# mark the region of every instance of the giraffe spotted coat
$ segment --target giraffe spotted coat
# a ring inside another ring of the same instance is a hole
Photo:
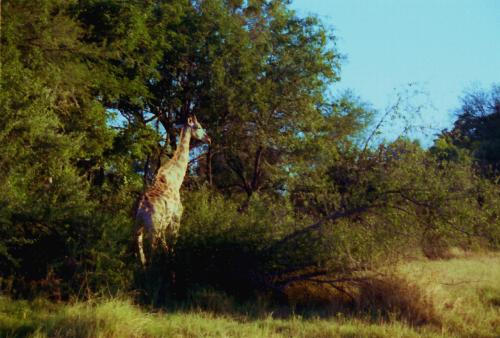
[[[136,228],[135,233],[140,259],[144,266],[155,251],[160,248],[166,252],[172,250],[178,235],[183,209],[180,196],[180,189],[188,166],[189,156],[189,149],[190,139],[192,138],[209,143],[210,140],[205,131],[197,121],[195,117],[188,119],[188,122],[182,130],[180,138],[180,143],[173,157],[166,163],[160,167],[152,185],[140,198],[136,214]]]

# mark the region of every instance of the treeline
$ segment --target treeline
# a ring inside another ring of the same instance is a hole
[[[183,188],[184,214],[172,269],[179,295],[204,285],[241,295],[262,291],[280,295],[292,282],[305,281],[339,287],[347,281],[359,281],[361,273],[420,252],[432,258],[447,256],[450,247],[498,249],[500,242],[500,199],[498,182],[500,163],[500,87],[466,95],[453,130],[440,133],[431,149],[424,149],[416,142],[403,138],[376,146],[369,142],[378,115],[351,95],[332,97],[327,90],[338,81],[342,57],[336,48],[334,35],[315,17],[298,17],[286,0],[173,0],[167,1],[69,0],[6,0],[2,1],[0,125],[0,288],[18,296],[44,294],[57,298],[134,290],[138,265],[133,243],[133,205],[154,176],[156,168],[176,150],[178,124],[195,113],[212,138],[212,146],[196,148]]]

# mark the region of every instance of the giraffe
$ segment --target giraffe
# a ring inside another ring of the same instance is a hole
[[[190,116],[181,131],[180,140],[179,144],[172,158],[166,164],[161,165],[151,186],[141,197],[139,201],[135,219],[136,223],[135,235],[141,262],[144,267],[147,263],[144,245],[146,239],[147,251],[150,254],[157,249],[158,245],[161,245],[165,252],[171,251],[176,239],[180,224],[183,208],[180,197],[180,189],[188,167],[190,143],[191,138],[201,141],[205,143],[210,143],[210,139],[205,130],[197,120],[195,116]]]

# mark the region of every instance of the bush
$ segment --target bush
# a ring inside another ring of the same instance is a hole
[[[225,198],[221,195],[207,189],[202,189],[198,191],[188,193],[185,200],[190,202],[185,203],[186,208],[180,231],[180,236],[175,249],[175,267],[177,283],[181,293],[185,293],[189,289],[201,286],[208,286],[225,290],[230,293],[245,297],[252,295],[262,287],[263,276],[272,268],[272,261],[267,260],[265,252],[268,247],[290,229],[294,227],[294,221],[293,214],[286,204],[281,204],[277,201],[255,197],[250,203],[247,211],[243,213],[238,211],[239,204]]]
[[[370,313],[376,318],[384,318],[388,319],[394,316],[399,320],[404,320],[413,325],[432,324],[440,325],[440,319],[431,298],[424,293],[418,285],[410,282],[403,278],[394,276],[390,276],[382,278],[370,278],[359,283],[356,304],[357,310]]]

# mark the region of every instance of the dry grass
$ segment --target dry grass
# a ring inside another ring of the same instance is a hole
[[[408,323],[412,325],[422,325],[426,324],[439,326],[441,323],[441,318],[435,309],[432,298],[417,284],[399,276],[390,275],[384,278],[377,278],[369,279],[362,283],[357,294],[357,307],[359,311],[372,313],[375,318],[379,318],[387,319],[394,318]]]
[[[362,316],[350,316],[340,312],[331,312],[329,317],[291,315],[281,319],[276,313],[264,311],[265,305],[258,309],[246,308],[249,314],[245,315],[243,308],[234,313],[234,302],[219,295],[214,295],[209,292],[193,295],[199,298],[196,307],[190,310],[170,312],[155,312],[133,305],[130,301],[117,299],[71,304],[56,304],[43,300],[31,301],[15,301],[0,296],[0,337],[224,337],[500,337],[500,255],[482,255],[444,261],[413,261],[399,267],[399,277],[383,281],[376,279],[359,288],[360,306],[376,311],[382,309],[387,312],[385,316],[370,316],[369,312]],[[434,317],[439,317],[441,325],[427,324],[416,326],[410,323],[430,323]],[[249,312],[260,312],[258,317]]]
[[[471,337],[500,337],[500,254],[482,254],[480,255],[469,255],[465,258],[455,258],[447,260],[421,261],[416,261],[402,265],[399,270],[401,274],[419,285],[433,301],[436,311],[441,315],[443,324],[442,331],[452,335]]]
[[[385,274],[377,276],[361,278],[335,285],[336,287],[326,284],[307,282],[294,283],[287,288],[286,292],[289,302],[298,309],[318,310],[326,316],[333,315],[340,312],[346,315],[360,317],[373,321],[390,321],[396,319],[412,325],[419,325],[430,324],[439,326],[441,321],[439,315],[436,311],[431,298],[420,286],[406,278],[392,274]]]

